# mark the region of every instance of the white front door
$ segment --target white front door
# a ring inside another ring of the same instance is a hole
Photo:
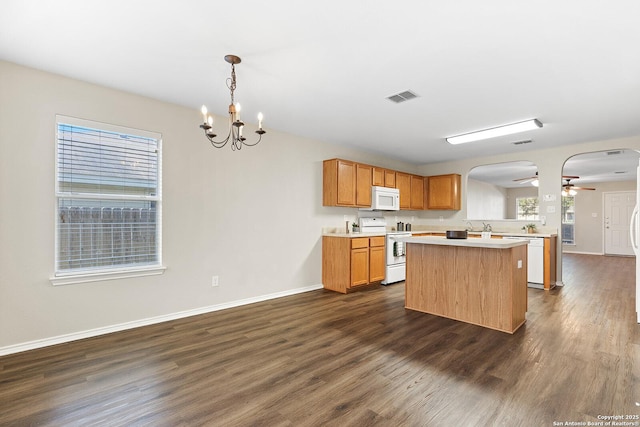
[[[604,241],[604,253],[607,255],[622,255],[633,256],[634,252],[631,243],[629,231],[629,226],[634,208],[636,203],[636,192],[632,191],[630,192],[618,192],[604,193],[604,212],[605,216]]]

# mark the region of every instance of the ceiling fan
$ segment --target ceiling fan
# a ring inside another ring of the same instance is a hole
[[[573,196],[577,194],[575,190],[595,190],[595,188],[585,187],[578,187],[571,183],[571,179],[579,179],[579,177],[578,176],[574,176],[566,177],[568,176],[563,176],[563,178],[566,182],[562,186],[562,195],[565,196],[569,195]]]
[[[535,176],[531,177],[521,178],[512,180],[515,182],[520,182],[520,184],[525,184],[530,183],[534,186],[537,187],[539,184],[538,177],[538,173],[536,170]]]
[[[536,170],[535,176],[523,178],[515,179],[512,181],[516,182],[520,182],[520,184],[522,184],[531,183],[533,186],[538,187],[539,183],[538,178],[538,173]],[[566,180],[568,184],[568,180],[574,179],[578,179],[580,177],[576,176],[567,176],[569,175],[561,177]]]

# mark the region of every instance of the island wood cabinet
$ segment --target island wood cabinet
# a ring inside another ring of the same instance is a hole
[[[527,302],[527,245],[519,241],[514,247],[509,241],[499,243],[494,240],[471,239],[463,241],[445,241],[431,237],[422,237],[406,241],[406,259],[405,308],[462,321],[513,334],[526,320]]]
[[[427,177],[427,209],[440,210],[461,210],[461,176],[458,174],[447,174]]]
[[[345,293],[360,286],[382,281],[385,276],[385,236],[365,237],[343,237],[323,236],[322,245],[322,276],[324,289]]]

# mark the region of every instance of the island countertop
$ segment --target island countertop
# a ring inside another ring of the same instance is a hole
[[[507,249],[528,244],[528,241],[524,239],[484,239],[480,238],[458,239],[448,239],[442,236],[423,236],[419,237],[409,237],[399,238],[398,240],[407,243],[411,243],[429,245],[439,245],[465,247],[486,248],[503,249]]]

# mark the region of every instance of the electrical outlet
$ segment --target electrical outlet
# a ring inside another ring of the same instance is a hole
[[[219,276],[212,276],[212,280],[211,285],[212,287],[216,287],[219,286]]]

